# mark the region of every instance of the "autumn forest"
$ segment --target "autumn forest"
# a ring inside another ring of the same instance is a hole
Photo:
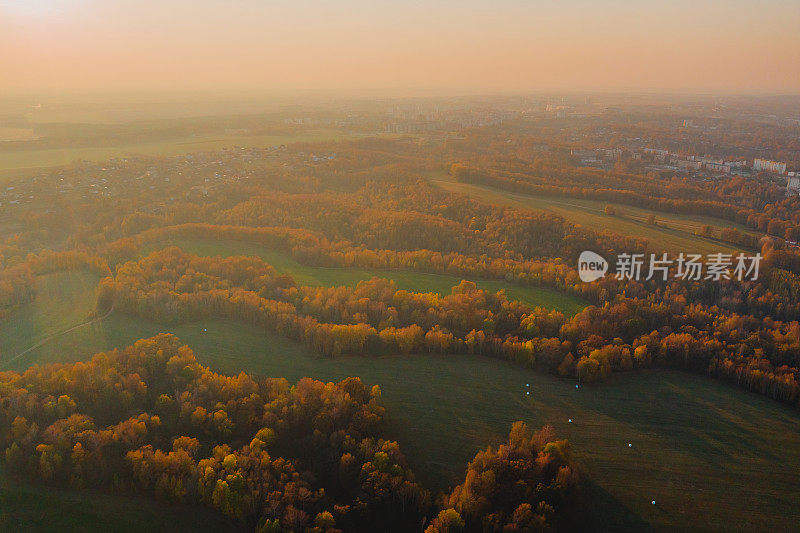
[[[294,119],[294,108],[256,115],[143,122],[83,129],[82,138],[58,137],[55,125],[38,140],[11,141],[0,147],[0,157],[21,157],[25,151],[119,143],[207,128],[250,132],[207,149],[135,155],[127,151],[44,168],[3,170],[0,194],[0,441],[3,489],[11,514],[0,525],[8,529],[27,512],[14,504],[12,484],[71,495],[107,494],[122,501],[151,502],[165,513],[203,509],[227,528],[261,532],[422,531],[426,533],[613,530],[752,530],[762,523],[783,531],[796,524],[800,433],[800,195],[787,193],[787,177],[765,170],[718,172],[703,156],[750,166],[754,158],[800,161],[797,123],[744,117],[708,102],[572,103],[563,117],[539,100],[396,102],[391,116],[376,102],[301,109],[314,119]],[[683,253],[759,256],[757,275],[690,278],[616,276],[623,253],[659,257]],[[470,393],[497,405],[498,416],[478,422],[451,395],[442,368],[471,375]],[[735,468],[749,469],[782,496],[756,491],[746,506],[724,501],[722,486],[735,483]],[[769,457],[744,446],[761,416],[789,451]],[[587,249],[609,260],[607,275],[582,282],[577,258]],[[730,103],[757,114],[767,107],[781,117],[791,104],[756,100]],[[402,417],[436,407],[414,404],[415,397],[438,398],[449,411],[413,420]],[[705,490],[706,518],[697,515],[683,484]],[[614,476],[615,461],[631,465],[633,482]],[[666,484],[647,477],[660,466],[671,476]],[[635,397],[612,398],[642,380]],[[593,432],[615,439],[611,453]],[[687,416],[689,426],[671,427],[674,416]],[[652,405],[647,415],[636,413],[636,401]],[[493,371],[515,378],[494,385]],[[684,126],[690,109],[698,126]]]

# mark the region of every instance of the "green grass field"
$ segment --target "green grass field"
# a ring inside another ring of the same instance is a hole
[[[221,515],[205,508],[190,508],[167,505],[149,498],[132,495],[110,495],[87,491],[78,491],[49,487],[19,481],[8,476],[0,470],[0,531],[33,532],[52,532],[56,531],[83,532],[109,531],[131,533],[147,531],[180,532],[190,533],[200,531],[214,532],[241,531],[238,527],[224,519]]]
[[[99,281],[98,276],[84,271],[66,271],[40,276],[37,281],[37,293],[33,302],[22,306],[0,322],[0,370],[4,369],[8,361],[41,341],[90,319],[95,307],[94,289]]]
[[[244,371],[296,380],[304,376],[331,381],[354,375],[382,387],[390,435],[400,442],[419,477],[428,485],[443,490],[463,477],[465,465],[479,448],[500,442],[514,420],[523,420],[534,426],[552,424],[560,435],[571,440],[591,482],[594,527],[618,530],[789,530],[800,520],[800,497],[795,476],[800,464],[800,414],[764,398],[703,377],[668,371],[640,372],[615,376],[610,383],[577,389],[573,381],[556,379],[498,360],[466,355],[320,358],[299,345],[250,326],[218,319],[170,327],[114,312],[106,318],[72,330],[26,354],[7,367],[20,370],[32,364],[83,359],[100,350],[123,346],[164,331],[173,332],[194,349],[200,361],[225,374]],[[25,497],[27,488],[7,485],[3,494],[10,514],[25,523],[38,513],[44,521],[54,510],[70,524],[96,520],[99,528],[107,515],[60,509],[89,496],[45,489],[44,505]],[[67,299],[78,309],[87,309],[93,298],[94,277],[53,273],[45,284],[55,290],[59,281],[72,291]],[[41,301],[37,312],[23,308],[5,319],[3,326],[13,331],[17,323],[36,324],[33,314],[57,315]],[[124,517],[138,509],[133,503],[117,512]],[[16,343],[17,347],[35,343],[32,338]],[[77,310],[72,316],[81,323],[84,314]],[[24,331],[43,332],[31,327]]]
[[[376,270],[318,267],[303,265],[284,252],[267,248],[259,244],[240,241],[227,241],[216,239],[176,239],[146,246],[146,252],[169,246],[178,246],[186,252],[201,256],[230,256],[235,255],[256,256],[262,258],[279,272],[291,275],[298,284],[314,286],[354,286],[360,281],[380,277],[394,280],[399,288],[416,292],[436,292],[442,294],[449,294],[452,287],[462,280],[455,276],[399,270]],[[568,315],[573,315],[587,306],[588,302],[574,296],[546,287],[537,287],[521,285],[495,280],[475,280],[480,288],[495,292],[504,290],[510,299],[519,300],[533,307],[540,306],[561,311]]]
[[[540,197],[499,190],[472,184],[458,183],[446,177],[438,176],[431,179],[432,183],[448,191],[468,195],[480,201],[497,205],[546,210],[562,216],[567,220],[590,229],[601,230],[605,229],[618,234],[647,238],[654,248],[674,253],[734,253],[741,250],[729,244],[695,235],[705,225],[711,225],[719,228],[734,227],[743,232],[753,234],[752,230],[725,220],[702,216],[681,215],[655,211],[619,204],[565,197]],[[613,205],[618,215],[612,216],[604,214],[605,205]],[[648,224],[647,219],[652,213],[656,218],[656,225]]]

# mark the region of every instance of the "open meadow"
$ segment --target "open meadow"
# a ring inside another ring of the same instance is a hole
[[[649,528],[679,530],[691,528],[698,513],[703,513],[709,530],[751,530],[762,527],[782,531],[800,518],[794,472],[800,467],[800,416],[793,409],[704,377],[663,370],[618,375],[605,384],[576,387],[573,380],[562,380],[490,358],[469,355],[353,356],[322,358],[301,345],[252,326],[226,320],[208,320],[168,326],[116,312],[95,321],[90,320],[96,276],[77,272],[44,276],[41,282],[48,299],[20,308],[4,320],[0,335],[3,369],[22,370],[33,364],[80,361],[99,351],[127,346],[138,339],[169,331],[193,348],[200,362],[228,375],[244,371],[267,376],[286,377],[291,383],[305,376],[328,381],[354,376],[382,388],[389,435],[399,441],[418,476],[433,489],[445,490],[463,477],[464,466],[480,448],[500,442],[514,420],[524,420],[532,426],[553,425],[560,437],[569,439],[579,461],[592,481],[590,490],[595,504],[590,513],[596,527],[641,531]],[[7,483],[3,496],[21,517],[36,510],[24,496],[34,489],[27,486],[15,488]],[[43,336],[50,340],[8,363],[5,356]],[[61,491],[42,499],[50,505],[68,505],[72,498]],[[66,514],[64,520],[105,519],[102,512],[91,516],[91,510],[75,515]],[[36,318],[61,317],[58,323],[43,329]],[[157,507],[141,517],[140,524],[161,512]],[[123,514],[137,508],[135,502],[121,504]]]
[[[132,533],[144,531],[161,531],[173,533],[242,531],[238,526],[210,510],[197,507],[182,507],[154,501],[150,498],[127,494],[110,495],[94,491],[79,491],[24,482],[10,476],[4,470],[0,471],[0,531],[23,531],[35,533],[44,533],[56,531],[114,531],[122,533]]]

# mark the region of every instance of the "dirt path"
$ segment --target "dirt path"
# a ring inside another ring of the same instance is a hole
[[[69,328],[46,337],[27,349],[11,358],[0,363],[0,368],[6,369],[8,365],[19,359],[28,353],[46,344],[56,338],[80,328],[103,320],[109,316],[113,311],[113,305],[107,313],[100,317],[96,317],[92,319],[76,325]]]

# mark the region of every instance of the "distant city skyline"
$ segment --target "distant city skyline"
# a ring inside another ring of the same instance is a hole
[[[0,0],[0,92],[183,90],[360,91],[393,94],[420,92],[515,92],[545,90],[633,90],[800,94],[800,2],[787,0],[679,1],[667,3],[621,0],[591,2],[587,0],[478,2],[474,0],[420,1],[354,0],[346,1],[166,0],[158,3],[127,0]]]

